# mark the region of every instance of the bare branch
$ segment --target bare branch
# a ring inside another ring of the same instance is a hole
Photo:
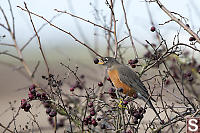
[[[179,19],[172,14],[159,0],[155,0],[159,7],[173,20],[171,21],[175,21],[177,23],[185,30],[196,39],[197,42],[200,43],[200,39],[198,35],[194,32],[187,26]]]
[[[121,0],[121,2],[123,10],[125,22],[129,35],[130,39],[134,52],[135,57],[138,58],[138,56],[136,48],[134,43],[133,40],[132,34],[128,24],[127,16],[126,13],[123,0]]]
[[[24,45],[20,50],[21,51],[23,51],[28,44],[36,37],[36,34],[34,34]],[[45,23],[37,30],[37,34],[38,33],[49,23]],[[57,17],[61,15],[59,14],[57,15],[56,15],[53,17],[52,18],[49,22],[51,22]]]
[[[15,47],[15,45],[11,44],[4,43],[0,43],[0,45],[7,46]]]
[[[31,15],[29,11],[25,2],[24,3],[25,7],[29,15],[31,23],[33,27],[35,33],[37,37],[40,50],[43,58],[45,62],[46,67],[48,75],[51,74],[49,72],[49,68],[46,57],[45,57],[42,47],[41,43],[40,38],[37,32],[33,22],[32,19]],[[32,76],[33,76],[33,75],[32,74]]]
[[[87,48],[95,54],[100,57],[103,57],[95,51],[86,44],[82,42],[78,39],[72,34],[71,33],[64,30],[53,24],[45,18],[44,17],[30,11],[29,10],[29,13],[38,17],[44,20],[45,21],[51,26],[69,35],[76,41],[78,42]],[[27,10],[19,6],[16,6],[19,8],[24,11],[28,12]]]
[[[87,20],[78,16],[77,16],[66,11],[62,11],[57,9],[54,9],[55,11],[67,14],[71,16],[79,19],[92,24],[93,25],[101,28],[109,32],[114,33],[114,32],[100,25],[96,24],[95,23],[90,21],[91,20]]]

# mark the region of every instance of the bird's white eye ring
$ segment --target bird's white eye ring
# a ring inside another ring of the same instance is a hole
[[[108,61],[108,58],[105,58],[105,61]]]

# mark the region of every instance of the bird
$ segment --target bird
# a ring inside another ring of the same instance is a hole
[[[153,110],[160,121],[162,124],[163,122],[153,105],[151,101],[157,102],[149,95],[148,91],[143,83],[140,79],[138,75],[129,67],[126,65],[119,63],[115,58],[111,57],[102,57],[97,60],[96,59],[96,64],[98,64],[106,66],[107,73],[113,84],[117,89],[122,88],[124,94],[125,94],[131,97],[131,95],[132,97],[135,93],[139,99],[141,99],[148,104],[151,109]]]

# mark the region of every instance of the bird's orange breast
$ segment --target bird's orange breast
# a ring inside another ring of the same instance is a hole
[[[134,93],[136,93],[134,89],[134,88],[129,87],[129,86],[121,81],[119,77],[119,73],[118,73],[117,69],[113,69],[115,70],[108,70],[108,74],[112,82],[116,88],[123,88],[123,93],[128,95],[129,96],[133,96]]]

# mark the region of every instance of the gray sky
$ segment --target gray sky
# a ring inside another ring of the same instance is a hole
[[[32,11],[50,20],[53,16],[57,14],[53,9],[65,10],[81,17],[92,21],[101,25],[109,24],[110,12],[109,8],[105,5],[105,0],[25,0],[30,11]],[[143,0],[124,0],[126,7],[128,20],[133,36],[143,42],[146,40],[154,41],[155,34],[149,30],[151,26],[145,3]],[[67,31],[71,32],[74,35],[81,40],[84,41],[83,36],[80,36],[80,31],[77,27],[76,22],[80,25],[80,29],[82,30],[86,40],[91,45],[95,43],[94,31],[98,29],[98,38],[100,41],[100,43],[106,43],[103,30],[92,25],[88,23],[78,20],[75,22],[73,17],[63,14],[54,20],[53,23]],[[200,7],[200,0],[160,0],[170,11],[176,12],[189,19],[188,24],[190,24],[194,31],[197,31],[200,26],[200,16],[197,15],[200,10],[198,7]],[[22,0],[10,0],[12,4],[14,10],[17,39],[18,42],[23,45],[23,42],[26,42],[34,33],[33,29],[29,20],[28,14],[15,6],[25,7]],[[157,27],[164,36],[165,37],[170,40],[173,38],[179,28],[178,25],[173,22],[169,24],[162,26],[157,25],[169,20],[169,17],[161,11],[155,3],[151,3],[149,7],[151,11],[153,19]],[[39,34],[41,38],[43,44],[53,44],[69,42],[69,41],[74,43],[70,36],[67,35],[50,26],[46,26]],[[119,40],[127,35],[127,31],[124,22],[124,18],[120,0],[116,0],[115,7],[115,11],[117,22],[117,32]],[[10,20],[11,17],[9,12],[9,8],[7,0],[0,0],[0,6],[4,9]],[[37,29],[43,24],[46,23],[41,19],[33,16],[33,20]],[[182,30],[181,32],[183,41],[187,41],[190,36],[189,34]],[[0,35],[4,34],[8,35],[3,28],[0,28]],[[0,23],[6,24],[3,18],[0,14]],[[8,42],[10,40],[8,36],[4,39],[0,41],[4,42]],[[95,12],[96,8],[99,12],[98,16]],[[98,20],[94,20],[96,16]],[[106,22],[104,22],[104,18],[106,18]],[[127,41],[126,43],[131,44]],[[66,44],[70,45],[69,43]]]

